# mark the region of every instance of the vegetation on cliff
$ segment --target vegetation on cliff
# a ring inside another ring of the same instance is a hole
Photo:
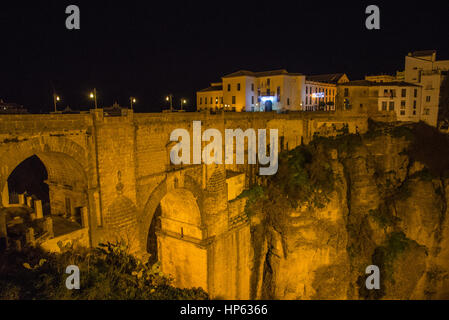
[[[280,260],[289,258],[285,255],[299,249],[302,255],[305,251],[297,241],[319,245],[319,239],[313,239],[314,235],[324,235],[312,222],[318,219],[323,226],[325,218],[306,219],[308,214],[337,212],[335,206],[341,200],[337,215],[341,219],[333,226],[340,229],[331,234],[338,238],[343,228],[347,237],[346,248],[349,266],[343,267],[344,261],[337,261],[350,276],[347,294],[351,298],[372,299],[410,297],[419,281],[425,273],[427,257],[440,251],[447,208],[446,192],[449,175],[449,137],[422,122],[413,124],[381,123],[369,121],[369,131],[364,134],[352,134],[344,133],[335,137],[316,137],[308,146],[301,146],[280,155],[278,175],[263,179],[259,185],[248,191],[247,212],[251,215],[258,213],[263,222],[252,234],[267,238],[254,240],[252,244],[267,243],[265,252],[258,247],[256,260],[265,264],[263,275],[266,297],[275,292],[273,276]],[[381,291],[367,292],[365,285],[365,268],[372,264],[379,265],[382,274]],[[311,274],[313,290],[318,293],[318,284],[325,280],[316,272]],[[439,279],[446,274],[443,267],[430,266],[439,270]],[[423,203],[410,200],[415,196],[430,200]],[[435,282],[432,272],[427,272],[427,277]],[[424,227],[429,236],[420,234]],[[284,283],[282,289],[295,285]],[[280,241],[285,250],[278,250]],[[302,234],[308,234],[311,238],[304,238]],[[331,199],[333,204],[327,209]],[[307,285],[301,282],[301,288]]]
[[[19,300],[72,300],[76,299],[85,300],[199,300],[209,299],[207,295],[202,289],[179,289],[171,285],[172,280],[161,273],[158,264],[152,265],[142,263],[127,252],[125,245],[107,243],[95,249],[81,249],[65,248],[61,254],[52,254],[37,248],[27,247],[22,252],[10,251],[0,254],[0,300],[10,299]],[[80,290],[68,290],[66,286],[66,268],[71,265],[79,266],[80,272]]]

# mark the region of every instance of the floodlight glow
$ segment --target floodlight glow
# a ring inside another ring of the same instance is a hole
[[[324,92],[319,92],[317,93],[313,93],[312,96],[314,98],[324,98],[325,96]]]
[[[264,102],[269,101],[274,102],[274,98],[276,97],[270,96],[263,96],[260,98],[262,102]]]

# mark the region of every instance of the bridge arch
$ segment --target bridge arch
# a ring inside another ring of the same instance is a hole
[[[80,208],[87,206],[88,201],[87,192],[87,159],[85,149],[75,142],[67,138],[58,136],[41,136],[43,137],[29,139],[20,141],[16,140],[6,140],[0,144],[0,161],[1,165],[0,178],[0,186],[2,193],[2,206],[9,205],[8,200],[9,196],[8,185],[8,179],[14,171],[18,169],[22,163],[28,159],[35,158],[39,159],[46,169],[48,177],[45,182],[49,187],[50,208],[52,214],[71,214],[75,215]]]
[[[200,268],[207,268],[207,260],[201,262],[197,260],[198,255],[206,257],[206,249],[200,249],[205,237],[204,220],[202,209],[202,203],[203,197],[201,187],[190,177],[184,176],[180,185],[173,183],[173,177],[168,177],[157,186],[149,197],[145,207],[140,225],[142,234],[141,244],[151,256],[149,262],[153,263],[159,261],[162,267],[162,271],[173,276],[175,280],[175,285],[179,287],[202,287],[206,290],[207,284],[206,270],[198,273],[191,265],[196,265]]]

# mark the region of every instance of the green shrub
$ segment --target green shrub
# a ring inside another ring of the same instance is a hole
[[[172,286],[172,279],[162,274],[158,264],[151,265],[142,263],[127,252],[127,247],[119,243],[115,244],[101,244],[97,249],[70,249],[58,254],[51,254],[36,248],[26,248],[20,252],[6,252],[0,256],[0,299],[51,300],[70,300],[74,299],[89,300],[147,300],[208,299],[207,294],[201,289],[180,289]],[[79,267],[81,275],[81,290],[68,290],[65,285],[65,281],[68,275],[64,272],[69,265],[75,265]]]

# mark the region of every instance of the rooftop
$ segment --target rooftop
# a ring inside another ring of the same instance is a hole
[[[424,50],[422,51],[416,51],[411,53],[412,56],[415,57],[430,56],[434,54],[436,54],[436,50]]]
[[[207,88],[201,90],[198,92],[207,92],[218,91],[222,91],[223,89],[222,85],[218,85],[214,86],[211,86]]]
[[[316,75],[308,76],[307,75],[306,80],[315,82],[334,83],[336,84],[345,74],[343,73],[336,73],[334,74],[328,74]]]
[[[418,87],[420,86],[414,84],[403,81],[382,82],[377,82],[365,80],[354,80],[356,81],[352,81],[345,83],[343,83],[342,86],[398,86],[402,87],[407,86],[414,87]]]
[[[283,69],[278,69],[280,70],[275,70],[258,72],[254,72],[246,70],[240,70],[236,72],[226,75],[222,78],[228,78],[245,76],[254,77],[261,77],[274,76],[283,75],[296,76],[303,75],[300,73],[289,73],[287,70]]]

